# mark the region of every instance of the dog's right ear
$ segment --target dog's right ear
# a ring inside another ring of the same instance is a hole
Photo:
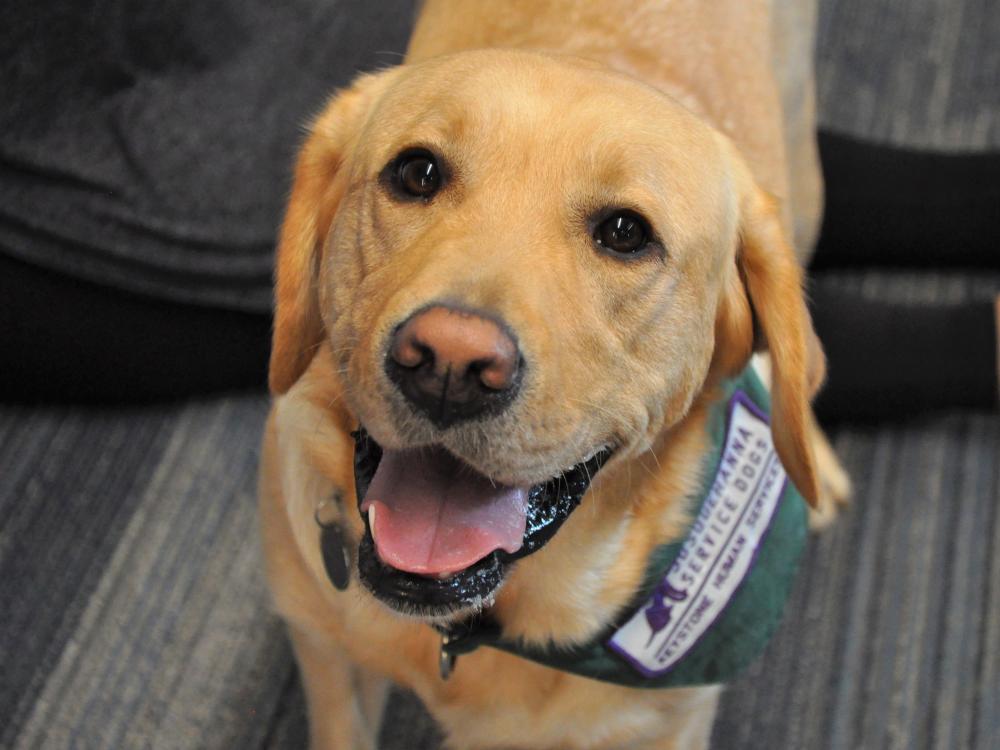
[[[783,231],[776,201],[758,188],[743,161],[734,157],[734,182],[739,214],[739,233],[734,265],[729,267],[716,315],[716,349],[713,361],[714,376],[733,376],[745,366],[754,349],[767,349],[771,354],[772,430],[776,449],[790,478],[809,503],[815,507],[820,491],[809,429],[813,419],[810,403],[824,376],[825,361],[804,300],[802,271]]]
[[[380,73],[362,76],[347,89],[338,94],[309,128],[309,135],[296,163],[292,189],[278,244],[275,277],[275,311],[269,369],[269,384],[271,392],[276,395],[286,392],[306,370],[324,335],[318,295],[317,282],[321,247],[328,235],[339,204],[347,185],[347,176],[342,168],[374,103],[397,69],[391,69]]]

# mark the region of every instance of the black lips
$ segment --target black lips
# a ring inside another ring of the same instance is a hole
[[[560,475],[533,487],[528,492],[527,524],[522,546],[515,554],[497,550],[467,568],[444,579],[436,579],[402,571],[386,565],[378,559],[366,514],[361,513],[366,529],[359,548],[358,565],[361,581],[379,599],[389,606],[406,613],[424,616],[438,616],[465,609],[478,607],[500,587],[511,562],[535,552],[546,544],[578,505],[589,487],[592,479],[611,455],[611,449],[605,449]],[[355,438],[355,480],[359,509],[382,455],[382,449],[362,428],[351,435]]]

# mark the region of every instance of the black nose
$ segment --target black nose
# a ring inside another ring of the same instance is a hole
[[[472,312],[439,305],[416,312],[394,333],[386,363],[386,372],[408,401],[441,429],[464,420],[497,414],[510,404],[519,389],[523,367],[522,359],[516,341],[497,322]]]

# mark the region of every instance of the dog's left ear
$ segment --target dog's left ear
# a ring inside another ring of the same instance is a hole
[[[776,449],[791,480],[809,503],[815,507],[818,496],[818,479],[809,430],[813,419],[810,402],[825,376],[825,360],[805,303],[802,271],[782,228],[776,201],[756,186],[741,163],[739,171],[739,237],[735,268],[731,269],[716,317],[716,351],[714,368],[732,375],[745,365],[751,349],[767,349],[770,354],[772,373],[772,431]]]
[[[364,75],[335,97],[325,110],[314,122],[296,163],[292,190],[278,244],[275,278],[275,314],[269,370],[269,384],[272,394],[285,393],[306,370],[324,335],[318,297],[317,280],[321,246],[328,234],[347,183],[344,164],[374,102],[397,68],[376,74]]]

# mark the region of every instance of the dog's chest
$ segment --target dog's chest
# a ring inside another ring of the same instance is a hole
[[[455,747],[564,748],[618,748],[651,741],[663,736],[665,726],[680,732],[698,714],[697,707],[712,700],[719,688],[708,687],[662,691],[646,691],[624,688],[542,669],[501,653],[481,652],[467,657],[452,679],[454,684],[443,683],[434,675],[428,675],[425,685],[413,685],[454,742]]]

